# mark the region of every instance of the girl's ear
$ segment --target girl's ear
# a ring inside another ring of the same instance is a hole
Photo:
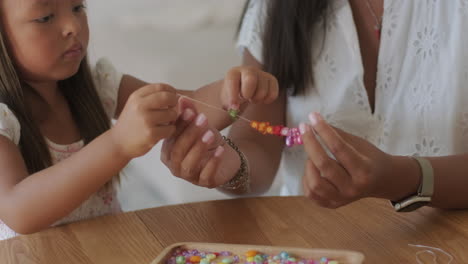
[[[179,116],[185,109],[189,108],[192,109],[195,113],[196,114],[197,114],[197,110],[195,106],[191,100],[186,98],[187,97],[181,96],[180,95],[178,102],[178,110]]]

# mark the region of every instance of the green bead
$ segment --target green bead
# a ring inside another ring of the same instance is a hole
[[[235,120],[234,121],[238,119],[239,118],[238,114],[239,116],[239,110],[234,109],[230,109],[229,111],[228,109],[229,116],[230,114],[231,119]]]
[[[260,255],[256,255],[254,258],[254,262],[258,263],[262,263],[263,261],[263,257]]]
[[[230,258],[225,258],[221,261],[223,262],[221,263],[230,264],[234,261]]]
[[[296,262],[296,258],[292,257],[290,257],[289,256],[288,261],[295,262]]]
[[[186,262],[186,258],[183,256],[177,256],[176,259],[176,263],[179,264],[185,264]]]
[[[210,260],[206,259],[208,258],[204,258],[200,260],[200,264],[210,264]]]

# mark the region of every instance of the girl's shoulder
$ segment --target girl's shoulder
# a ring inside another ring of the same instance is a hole
[[[17,145],[18,145],[20,140],[21,130],[20,124],[16,116],[15,115],[6,104],[2,103],[0,103],[0,135],[4,136],[13,142]]]
[[[114,118],[117,106],[118,96],[120,85],[123,75],[121,72],[116,69],[109,59],[105,58],[102,58],[97,61],[95,66],[92,70],[92,73],[97,92],[100,98],[106,112],[109,118]]]

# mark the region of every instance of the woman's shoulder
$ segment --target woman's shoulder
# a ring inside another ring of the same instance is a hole
[[[15,115],[7,105],[3,103],[0,103],[0,135],[1,135],[6,137],[17,145],[18,145],[20,140],[21,130],[20,124],[16,116]]]

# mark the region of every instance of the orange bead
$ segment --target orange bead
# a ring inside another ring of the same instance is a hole
[[[273,127],[272,126],[268,126],[266,129],[266,132],[269,134],[273,134]]]
[[[199,256],[192,256],[189,258],[190,262],[195,263],[199,263],[201,259],[201,257]]]
[[[250,250],[246,252],[245,255],[247,257],[253,257],[257,255],[258,253],[258,252],[254,250]]]
[[[257,129],[259,124],[258,123],[257,121],[252,121],[250,125],[251,125],[252,128]]]
[[[269,123],[267,122],[261,122],[258,127],[258,131],[265,134],[266,133],[266,129],[268,125],[269,127]]]

